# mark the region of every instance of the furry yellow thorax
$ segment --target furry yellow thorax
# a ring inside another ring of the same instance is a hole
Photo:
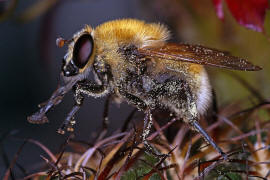
[[[169,39],[169,32],[167,28],[163,25],[156,23],[152,23],[148,24],[143,21],[138,20],[134,19],[120,19],[122,20],[117,20],[106,22],[100,25],[94,30],[93,34],[97,44],[101,43],[112,44],[133,44],[138,47],[153,46],[164,42]]]

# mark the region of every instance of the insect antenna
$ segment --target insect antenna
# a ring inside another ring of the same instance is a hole
[[[73,38],[68,40],[66,40],[61,37],[60,37],[56,39],[56,43],[57,47],[62,48],[65,44],[69,44],[73,41],[75,40]]]

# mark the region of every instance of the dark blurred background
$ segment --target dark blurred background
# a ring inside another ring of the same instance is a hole
[[[250,92],[238,79],[247,82],[264,98],[269,98],[270,42],[268,36],[239,26],[225,7],[225,20],[221,21],[216,16],[211,0],[203,0],[199,3],[195,0],[113,0],[47,0],[9,1],[1,0],[0,11],[5,12],[9,7],[14,5],[5,16],[0,17],[0,43],[1,73],[0,80],[1,86],[0,93],[2,97],[0,102],[1,118],[0,134],[1,152],[5,153],[10,161],[18,149],[22,141],[16,138],[29,138],[38,140],[54,152],[58,150],[60,145],[67,137],[56,133],[56,131],[73,105],[73,100],[71,95],[66,96],[63,102],[48,114],[50,123],[42,125],[34,125],[27,122],[26,117],[32,113],[38,110],[37,105],[49,98],[52,92],[56,89],[60,71],[61,61],[66,49],[56,47],[55,41],[58,36],[68,39],[86,23],[94,27],[106,21],[122,18],[136,18],[151,22],[163,22],[171,29],[173,41],[193,43],[230,51],[235,55],[243,57],[264,68],[262,72],[234,72],[212,68],[208,68],[212,83],[216,91],[220,107],[230,103],[248,98],[251,104],[255,101]],[[104,104],[104,99],[87,98],[77,117],[77,123],[75,127],[75,139],[88,141],[101,126],[101,120]],[[109,128],[111,132],[119,127],[128,115],[132,108],[124,104],[117,108],[113,103],[110,107],[110,123]],[[31,169],[34,164],[40,160],[41,150],[37,147],[28,143],[22,152],[23,156],[18,159],[19,163],[24,165],[26,169]],[[270,16],[268,11],[265,23],[266,35],[270,28]],[[1,178],[5,168],[5,157],[0,157]],[[13,135],[7,137],[8,133]]]

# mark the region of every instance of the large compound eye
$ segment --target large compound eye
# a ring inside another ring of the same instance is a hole
[[[73,55],[73,61],[75,65],[79,68],[83,68],[87,63],[92,53],[93,49],[93,39],[91,35],[89,34],[85,34],[80,37],[79,38],[76,42],[74,46]]]

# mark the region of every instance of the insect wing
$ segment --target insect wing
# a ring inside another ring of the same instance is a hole
[[[205,47],[200,45],[178,44],[172,43],[168,43],[160,47],[147,47],[138,49],[139,53],[144,56],[147,57],[157,58],[169,60],[188,62],[198,64],[211,66],[236,70],[249,71],[257,71],[262,69],[261,67],[254,65],[246,60],[238,57],[232,56],[229,52],[225,52],[210,48]]]

